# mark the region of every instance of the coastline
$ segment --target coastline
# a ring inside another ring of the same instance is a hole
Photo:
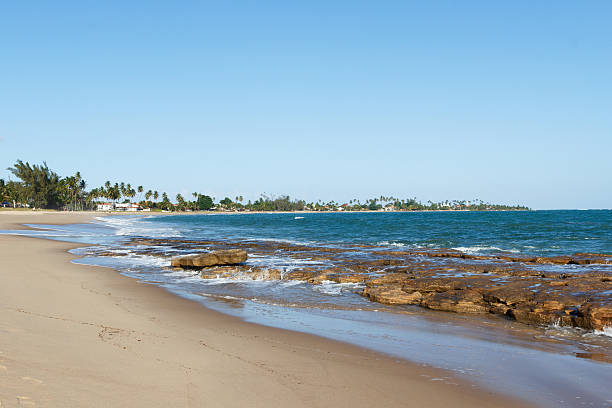
[[[490,212],[524,212],[537,211],[530,209],[518,209],[516,210],[385,210],[362,210],[358,211],[348,210],[344,211],[332,210],[321,211],[309,210],[281,211],[229,211],[209,210],[187,211],[171,211],[167,212],[161,211],[150,211],[145,212],[141,211],[136,212],[114,211],[84,211],[87,212],[92,212],[109,215],[126,214],[167,215],[187,215],[191,214],[195,215],[216,214],[301,214],[328,214],[349,213],[353,214],[378,213],[460,213],[471,212],[475,213]]]
[[[66,252],[81,245],[35,238],[4,235],[0,237],[0,254],[3,260],[0,289],[0,303],[5,312],[0,326],[0,378],[0,401],[4,404],[56,406],[357,406],[406,406],[408,401],[415,406],[529,406],[525,402],[503,397],[456,378],[448,372],[424,367],[346,344],[315,336],[257,325],[208,309],[197,303],[176,296],[161,288],[139,282],[103,268],[70,263],[76,257]],[[0,229],[24,229],[23,224],[61,224],[86,222],[105,213],[19,212],[0,212]]]

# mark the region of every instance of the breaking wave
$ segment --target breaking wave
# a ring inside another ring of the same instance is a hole
[[[598,335],[602,335],[610,337],[612,337],[612,326],[606,326],[601,330],[594,330],[593,333]]]
[[[517,249],[503,249],[495,246],[491,246],[475,245],[477,246],[461,247],[456,247],[450,248],[459,251],[469,254],[473,254],[481,252],[495,251],[504,252],[516,253],[520,253],[521,251]]]
[[[147,221],[155,216],[143,217],[117,216],[115,217],[96,217],[95,219],[104,225],[114,229],[117,236],[144,236],[160,238],[165,237],[180,237],[184,236],[177,229],[164,225],[155,224],[149,221]]]

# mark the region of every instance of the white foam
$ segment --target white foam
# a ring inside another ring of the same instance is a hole
[[[115,229],[115,235],[122,236],[137,236],[160,237],[180,237],[183,235],[177,230],[170,227],[153,224],[145,220],[150,218],[123,216],[118,216],[116,217],[96,217],[96,220],[100,221],[105,225],[114,229]]]
[[[200,279],[202,283],[208,285],[216,285],[236,283],[245,283],[262,285],[263,284],[269,284],[274,281],[265,280],[259,278],[253,279],[253,277],[247,274],[243,273],[238,273],[229,277],[219,277],[219,274],[216,278],[212,278]]]
[[[199,274],[196,272],[183,270],[181,269],[175,269],[165,273],[166,276],[170,276],[175,277],[173,276],[180,277],[190,277],[195,276],[199,278]]]
[[[124,257],[135,263],[147,266],[169,267],[171,263],[169,259],[147,255],[128,254],[128,255]]]
[[[319,285],[313,285],[312,287],[315,291],[326,294],[331,295],[339,295],[346,291],[352,291],[355,289],[362,288],[363,286],[362,284],[354,283],[338,283],[333,281],[325,280]]]
[[[280,280],[282,281],[278,281],[281,286],[286,287],[290,287],[300,285],[305,283],[307,281],[299,280]]]
[[[593,333],[597,335],[602,335],[610,337],[612,337],[612,326],[606,326],[601,330],[594,330]]]
[[[493,246],[489,246],[475,245],[477,246],[463,247],[454,247],[450,249],[452,249],[460,251],[468,254],[472,254],[483,251],[498,251],[514,253],[520,253],[520,250],[516,249],[502,249],[498,247]]]
[[[295,259],[287,257],[273,256],[265,256],[249,255],[247,262],[248,265],[255,266],[282,269],[287,272],[303,266],[320,266],[325,264],[320,261],[318,261],[307,258],[303,259]]]
[[[401,248],[420,249],[426,248],[431,249],[440,248],[440,246],[436,244],[432,243],[418,243],[408,244],[401,242],[390,241],[384,240],[386,241],[380,241],[375,244],[381,246],[389,246]]]
[[[398,242],[380,241],[382,242],[378,242],[377,245],[390,246],[401,247],[405,247],[406,245],[406,244]]]
[[[315,245],[318,243],[315,241],[299,241],[286,239],[276,238],[249,238],[249,239],[244,240],[248,242],[251,241],[269,242],[284,243],[296,245],[304,245],[306,246]]]

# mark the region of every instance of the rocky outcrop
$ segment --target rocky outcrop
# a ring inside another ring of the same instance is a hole
[[[218,267],[205,268],[201,271],[200,276],[203,279],[214,279],[221,278],[237,280],[282,280],[282,275],[281,270],[264,268],[246,268],[243,266],[222,266]]]
[[[327,282],[352,283],[362,295],[375,302],[391,305],[414,305],[438,311],[475,314],[493,314],[527,324],[572,326],[592,330],[601,330],[612,325],[612,259],[612,254],[582,253],[545,257],[506,253],[491,255],[476,255],[450,249],[389,250],[374,246],[360,245],[328,247],[301,245],[268,241],[211,241],[134,239],[132,245],[156,247],[157,254],[148,249],[147,255],[164,256],[162,247],[170,248],[174,251],[209,250],[209,253],[172,259],[172,265],[190,268],[203,268],[201,278],[217,278],[269,280],[299,280],[315,285]],[[308,265],[280,269],[242,264],[246,259],[246,250],[259,256],[281,257],[310,260]],[[117,256],[116,252],[109,252],[107,256]],[[233,254],[225,258],[218,254]],[[136,247],[131,253],[140,253]],[[226,248],[241,248],[233,251]]]
[[[234,265],[244,263],[247,259],[247,251],[240,249],[232,249],[228,250],[220,250],[212,252],[171,258],[171,267],[192,268],[200,268],[225,265]]]
[[[374,286],[374,287],[365,287],[362,294],[371,300],[380,303],[392,305],[399,305],[420,304],[423,296],[420,292],[416,291],[417,292],[408,293],[397,287],[387,286],[378,287]]]
[[[581,327],[596,330],[602,330],[605,328],[612,327],[612,304],[600,302],[596,302],[594,303],[588,303],[576,310],[576,316],[575,321],[579,322]]]

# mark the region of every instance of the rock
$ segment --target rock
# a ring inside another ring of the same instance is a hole
[[[609,268],[601,268],[597,265],[612,264],[612,254],[581,253],[548,257],[508,253],[476,255],[450,249],[381,250],[378,246],[361,245],[333,248],[266,241],[237,242],[172,239],[155,240],[133,239],[132,245],[157,247],[144,252],[135,247],[130,253],[166,257],[171,251],[213,251],[209,253],[172,259],[172,265],[190,268],[204,268],[201,272],[202,278],[216,278],[269,280],[276,279],[299,280],[315,284],[330,281],[341,283],[351,282],[365,285],[362,295],[375,302],[393,305],[418,305],[425,308],[460,313],[489,313],[513,318],[522,323],[541,325],[555,324],[579,327],[589,330],[601,330],[612,325],[612,273]],[[242,264],[246,259],[246,251],[240,258],[216,256],[223,253],[236,254],[228,248],[239,248],[261,256],[276,256],[280,253],[290,258],[311,260],[319,265],[284,271]],[[101,251],[98,256],[118,256],[115,252]]]
[[[212,279],[221,278],[239,280],[244,280],[248,278],[255,280],[281,280],[282,273],[279,269],[256,268],[257,267],[252,268],[241,265],[236,266],[223,266],[206,268],[201,271],[200,276],[203,279]]]
[[[337,283],[362,283],[366,281],[367,277],[362,275],[342,274],[336,274],[338,275],[330,276],[328,274],[328,279]]]
[[[383,276],[371,279],[366,283],[367,287],[386,286],[392,284],[402,284],[411,279],[411,277],[404,273],[391,273]]]
[[[536,263],[547,264],[562,264],[560,265],[568,264],[572,262],[572,258],[569,256],[555,256],[553,257],[540,257],[536,258]]]
[[[332,281],[338,283],[361,283],[365,282],[369,278],[363,274],[363,271],[356,271],[351,268],[347,267],[345,268],[326,269],[322,272],[321,277],[325,280]],[[318,277],[314,278],[318,280]]]
[[[517,309],[508,309],[507,315],[519,322],[527,324],[538,325],[560,324],[567,325],[568,322],[571,322],[571,318],[564,314],[550,312],[546,312],[542,309],[538,309],[537,306],[530,304],[522,304]]]
[[[578,326],[589,329],[596,330],[602,330],[607,327],[612,327],[612,304],[596,303],[587,303],[579,308],[577,312],[577,316],[575,319]]]
[[[327,273],[323,272],[307,280],[309,283],[317,285],[322,283],[323,281],[327,281],[328,279]]]
[[[535,296],[533,292],[529,288],[534,284],[529,281],[519,281],[517,282],[507,283],[502,286],[493,288],[484,288],[484,299],[489,302],[494,303],[502,303],[508,305],[516,305],[520,303],[528,302],[533,300]]]
[[[276,269],[267,269],[266,271],[265,280],[281,280],[282,278],[282,273],[280,270]]]
[[[483,300],[482,294],[477,291],[467,289],[469,290],[452,290],[440,293],[434,293],[421,301],[421,305],[430,309],[450,312],[475,314],[480,313],[488,313],[489,309]]]
[[[175,267],[190,268],[199,268],[223,265],[233,265],[242,263],[247,260],[247,253],[245,250],[237,249],[232,249],[230,250],[221,250],[208,253],[176,257],[172,258],[171,262],[171,266]]]
[[[493,314],[506,315],[510,309],[511,308],[507,305],[502,303],[490,303],[489,306],[489,313]]]
[[[371,300],[380,303],[392,305],[409,304],[419,304],[422,297],[421,293],[417,291],[416,292],[408,293],[397,287],[383,286],[385,287],[368,287],[364,288],[362,295],[367,297]]]
[[[241,271],[240,269],[234,266],[219,266],[221,267],[216,267],[204,269],[200,274],[200,277],[204,279],[229,278],[230,278],[240,273]]]
[[[300,269],[302,270],[294,270],[286,274],[285,274],[284,278],[288,280],[295,280],[308,281],[320,275],[320,271],[316,270]]]
[[[403,289],[407,291],[413,290],[417,290],[423,292],[444,292],[460,288],[461,283],[457,279],[449,278],[416,278],[418,279],[405,280]]]

